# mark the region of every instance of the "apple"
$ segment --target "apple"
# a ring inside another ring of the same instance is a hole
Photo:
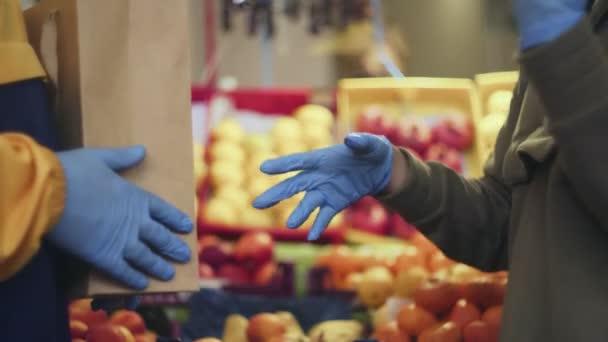
[[[76,339],[72,339],[71,342],[87,342],[83,339],[79,338],[74,338]],[[137,342],[136,340],[135,342]]]
[[[210,145],[209,152],[209,160],[213,163],[221,160],[230,162],[239,165],[243,165],[246,158],[246,154],[240,144],[227,140],[219,140]]]
[[[205,263],[200,263],[199,266],[199,278],[202,279],[210,279],[215,277],[215,273],[212,267],[209,265]]]
[[[272,260],[273,257],[274,243],[273,239],[270,234],[263,232],[252,232],[244,235],[238,240],[235,246],[235,257],[237,261],[245,265],[245,267],[255,269]]]
[[[328,225],[328,230],[338,227],[342,226],[344,223],[344,216],[343,212],[339,212],[331,219]]]
[[[157,336],[156,334],[150,331],[147,331],[142,334],[135,335],[134,338],[135,338],[135,342],[156,342],[158,337]]]
[[[247,330],[247,337],[249,342],[266,342],[271,339],[284,336],[287,332],[287,328],[283,320],[277,314],[261,313],[250,318]]]
[[[483,117],[480,122],[478,127],[479,135],[484,145],[483,147],[487,149],[493,148],[496,140],[498,136],[499,132],[507,118],[507,114],[493,112]]]
[[[393,287],[394,279],[391,272],[387,268],[381,267],[372,267],[364,272],[358,287],[357,290],[358,297],[362,304],[370,308],[377,308],[383,305],[386,301],[393,293]]]
[[[437,161],[452,169],[457,172],[462,172],[462,157],[460,152],[449,147],[441,143],[437,143],[430,146],[425,155],[425,160],[430,161]]]
[[[363,273],[357,272],[352,272],[347,275],[345,281],[346,285],[345,283],[346,288],[350,289],[354,289],[353,290],[358,288],[363,278]]]
[[[477,320],[472,322],[465,326],[463,330],[463,334],[464,342],[497,342],[498,338],[497,333],[492,330],[488,323],[480,320]]]
[[[396,259],[394,269],[396,273],[403,271],[416,266],[425,266],[425,255],[420,250],[420,249],[414,246],[407,246],[403,251]]]
[[[315,126],[324,129],[331,130],[333,126],[334,122],[334,116],[332,112],[328,109],[326,107],[314,104],[306,104],[296,109],[294,116],[302,125],[307,126]]]
[[[82,299],[71,302],[68,309],[69,311],[69,319],[72,320],[83,322],[89,329],[95,326],[106,323],[108,319],[107,313],[102,310],[93,311],[91,307],[91,299]]]
[[[474,131],[474,127],[472,121],[464,115],[457,114],[455,115],[450,115],[440,120],[433,128],[433,132],[434,140],[456,150],[461,151],[465,150],[470,147],[473,141]]]
[[[458,326],[452,322],[445,322],[428,329],[421,333],[416,342],[461,342],[461,335],[460,330]]]
[[[374,233],[380,235],[386,235],[388,232],[389,215],[385,208],[377,203],[373,203],[366,209],[355,209],[351,216],[351,222],[353,226],[370,233]]]
[[[254,273],[253,280],[254,284],[260,286],[264,286],[270,284],[278,270],[277,264],[271,261],[263,265]]]
[[[254,228],[269,228],[274,227],[275,224],[273,215],[271,210],[261,210],[250,207],[245,207],[240,211],[239,220],[239,225],[243,227]]]
[[[302,133],[303,137],[303,141],[309,151],[316,148],[316,147],[327,146],[331,145],[334,141],[331,130],[314,125],[307,124],[303,126]]]
[[[493,329],[497,331],[499,330],[501,323],[503,307],[502,305],[498,305],[500,306],[495,306],[488,309],[484,312],[482,316],[482,320],[486,322]]]
[[[391,140],[392,143],[396,145],[408,148],[419,154],[424,154],[425,152],[433,142],[433,135],[430,127],[421,119],[409,117],[401,119],[395,130]]]
[[[220,121],[212,130],[211,134],[213,141],[224,140],[230,141],[239,144],[244,140],[245,134],[244,130],[236,120],[229,118]]]
[[[453,322],[462,329],[465,326],[474,321],[481,319],[481,313],[477,307],[470,303],[465,299],[459,299],[454,306],[452,310],[449,315],[449,320]]]
[[[464,287],[464,295],[468,300],[482,308],[487,308],[489,307],[503,304],[504,301],[507,278],[496,278],[486,275],[482,275],[468,282]]]
[[[88,326],[83,322],[75,320],[70,320],[69,322],[70,330],[70,334],[72,339],[81,338],[85,338],[88,330]]]
[[[465,284],[474,279],[480,275],[480,271],[474,268],[467,265],[461,263],[457,263],[457,264],[451,267],[450,271],[449,280],[455,283]]]
[[[234,184],[228,184],[218,187],[213,193],[213,198],[222,199],[228,201],[234,207],[239,211],[251,207],[250,197],[247,191],[242,187],[238,186]]]
[[[141,316],[136,312],[127,310],[118,310],[111,316],[110,321],[113,324],[126,327],[133,335],[145,333],[146,329],[145,323]]]
[[[205,236],[200,236],[197,242],[198,252],[199,258],[201,254],[204,248],[205,248],[212,245],[216,245],[220,243],[221,241],[217,236],[213,235],[203,235]]]
[[[273,145],[272,140],[270,136],[266,134],[250,134],[245,137],[243,144],[245,151],[250,155],[261,153],[272,153],[273,149]]]
[[[228,201],[224,199],[213,198],[205,203],[203,201],[202,205],[205,207],[201,211],[202,215],[199,215],[199,219],[206,223],[225,225],[229,226],[233,226],[238,223],[237,208]]]
[[[228,262],[232,261],[234,254],[232,245],[226,242],[222,242],[215,245],[211,245],[203,249],[200,258],[200,263],[205,263],[215,269]]]
[[[409,239],[413,236],[417,229],[412,225],[408,223],[405,219],[398,214],[393,214],[391,219],[392,235],[396,236],[396,237],[404,239]]]
[[[490,95],[487,102],[487,113],[492,113],[494,112],[507,114],[510,110],[510,106],[513,94],[512,91],[504,90],[497,90]]]
[[[418,288],[414,291],[413,296],[414,301],[420,306],[435,314],[441,314],[449,311],[458,299],[459,295],[458,289],[453,283],[445,282],[433,277],[422,282]]]
[[[442,252],[439,251],[432,254],[430,259],[429,262],[429,268],[432,272],[436,272],[440,270],[445,268],[449,268],[455,265],[456,263],[450,259],[445,256]]]
[[[227,160],[217,160],[210,164],[210,178],[211,186],[216,189],[222,186],[231,185],[239,187],[243,185],[245,181],[245,173],[242,164]]]
[[[280,156],[284,156],[299,153],[305,152],[309,150],[308,146],[303,142],[297,142],[285,141],[283,142],[278,144],[275,149]]]
[[[413,266],[409,268],[399,271],[396,278],[395,283],[395,294],[400,297],[405,298],[410,298],[414,292],[423,281],[428,278],[429,274],[423,267],[419,266]]]
[[[276,119],[271,131],[272,138],[275,148],[281,146],[296,143],[302,144],[302,128],[299,122],[295,118],[286,116],[282,116]]]
[[[250,283],[251,279],[246,269],[236,264],[228,263],[220,266],[217,273],[217,277],[227,280],[230,284],[235,285],[246,285]]]
[[[407,333],[400,331],[398,325],[396,321],[393,321],[381,326],[380,326],[372,336],[372,339],[376,339],[379,342],[409,342],[411,341],[410,337]]]
[[[267,190],[271,188],[275,184],[272,179],[263,176],[250,180],[247,185],[247,190],[248,196],[250,203],[258,196],[265,192]]]
[[[370,106],[363,111],[358,117],[356,124],[356,131],[370,133],[389,137],[393,136],[395,128],[394,120],[384,112],[382,108],[377,106]]]
[[[397,322],[400,330],[412,336],[417,336],[427,329],[435,325],[437,321],[431,313],[413,303],[412,304],[408,304],[401,308],[397,316]]]
[[[87,342],[135,342],[134,336],[132,334],[127,328],[113,324],[107,323],[90,328],[86,338]]]

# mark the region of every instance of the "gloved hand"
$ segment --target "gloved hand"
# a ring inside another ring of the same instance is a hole
[[[588,0],[513,0],[513,12],[519,28],[521,49],[523,50],[552,41],[577,24],[585,14]]]
[[[366,133],[352,133],[346,137],[343,144],[309,152],[291,155],[264,162],[260,168],[262,172],[272,175],[301,170],[298,174],[274,186],[255,199],[253,204],[255,208],[261,209],[270,207],[300,192],[306,192],[305,196],[288,219],[287,224],[288,228],[295,228],[301,225],[316,208],[320,207],[319,213],[308,235],[308,240],[314,240],[318,238],[335,215],[364,196],[378,193],[387,187],[391,177],[392,161],[392,147],[386,138]]]
[[[186,215],[156,196],[137,187],[118,175],[114,171],[130,168],[137,164],[144,158],[145,148],[136,146],[122,149],[80,149],[59,153],[58,157],[63,167],[66,181],[66,197],[64,211],[59,222],[48,235],[49,240],[59,247],[91,264],[127,286],[140,290],[148,286],[148,274],[162,280],[170,280],[175,274],[173,266],[162,257],[167,257],[179,262],[187,262],[190,257],[190,250],[185,243],[171,233],[170,229],[185,234],[192,230],[193,223]]]

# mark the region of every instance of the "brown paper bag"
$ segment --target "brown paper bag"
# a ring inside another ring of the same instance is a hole
[[[148,149],[144,164],[125,174],[131,181],[163,198],[191,216],[194,212],[194,189],[190,89],[188,1],[142,0],[43,0],[25,13],[30,41],[37,51],[54,85],[62,147],[113,147],[142,144]],[[176,277],[170,282],[152,281],[146,292],[192,291],[198,289],[198,268],[196,254],[196,237],[194,233],[183,237],[194,252],[190,264],[176,266]],[[78,295],[98,295],[128,293],[132,291],[115,284],[99,274],[91,274],[80,289]]]

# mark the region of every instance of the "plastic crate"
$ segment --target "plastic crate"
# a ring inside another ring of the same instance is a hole
[[[498,90],[503,90],[512,91],[517,83],[519,76],[519,72],[515,71],[509,72],[502,72],[479,74],[475,76],[475,81],[478,91],[481,111],[481,115],[484,116],[487,114],[487,102],[491,94]]]
[[[348,79],[340,81],[338,93],[338,117],[340,137],[353,130],[353,125],[362,109],[367,106],[375,104],[391,108],[391,111],[407,111],[426,118],[440,117],[443,113],[451,110],[457,111],[469,116],[473,123],[477,123],[480,117],[480,109],[477,91],[475,84],[472,80],[466,79],[434,78],[421,78],[412,77],[403,79],[383,78]],[[481,175],[482,163],[477,138],[475,138],[473,146],[464,153],[464,175],[475,177]]]

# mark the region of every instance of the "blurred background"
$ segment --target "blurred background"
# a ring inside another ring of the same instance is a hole
[[[481,73],[516,69],[514,54],[516,43],[516,36],[509,9],[509,2],[504,0],[435,0],[431,1],[409,0],[380,0],[385,33],[383,42],[375,38],[371,6],[364,1],[350,1],[351,11],[356,12],[358,6],[368,7],[361,14],[348,17],[338,8],[329,13],[323,9],[325,1],[315,1],[319,9],[315,14],[308,1],[272,1],[274,31],[271,38],[264,31],[264,18],[261,14],[255,35],[248,33],[251,10],[246,6],[242,9],[233,9],[230,14],[231,24],[227,30],[222,25],[224,1],[210,1],[190,0],[191,8],[193,77],[195,83],[202,83],[212,68],[219,77],[233,77],[241,86],[257,86],[261,85],[290,86],[331,87],[341,78],[365,76],[379,76],[385,73],[379,62],[378,51],[385,47],[403,72],[410,76],[449,77],[469,77]],[[297,6],[297,14],[284,13],[291,3]],[[326,15],[331,16],[330,25],[323,24]],[[319,27],[315,30],[315,21],[320,21]],[[215,58],[214,64],[204,67]]]

